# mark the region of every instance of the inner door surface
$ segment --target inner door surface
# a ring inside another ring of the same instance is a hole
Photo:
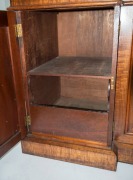
[[[0,157],[15,144],[19,141],[20,137],[19,129],[18,116],[18,111],[17,106],[16,95],[13,77],[12,66],[11,61],[11,57],[9,36],[9,30],[7,18],[7,13],[1,10],[0,15]]]

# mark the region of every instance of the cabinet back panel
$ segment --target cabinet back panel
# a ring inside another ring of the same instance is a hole
[[[92,101],[107,101],[108,99],[108,80],[91,78],[75,78],[65,77],[61,77],[61,96],[70,98],[69,97],[81,99],[86,99]]]
[[[32,104],[45,105],[50,105],[64,107],[72,108],[87,109],[106,111],[108,110],[108,80],[106,79],[98,79],[92,78],[94,79],[86,78],[65,77],[57,77],[51,76],[53,77],[47,76],[30,76],[30,80],[29,91],[31,96],[30,100]]]
[[[96,10],[65,12],[60,12],[58,15],[58,40],[59,52],[59,56],[79,56],[100,57],[112,57],[113,38],[114,16],[114,11],[113,9],[109,9],[107,10]]]
[[[57,56],[58,56],[58,51],[57,32],[57,13],[55,12],[49,13],[51,12],[23,12],[22,15],[22,17],[23,33],[25,49],[26,61],[27,71],[28,71],[48,61]]]

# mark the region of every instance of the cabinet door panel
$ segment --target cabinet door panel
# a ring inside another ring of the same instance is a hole
[[[0,26],[0,157],[15,144],[19,141],[20,137],[19,127],[17,106],[15,90],[13,76],[11,61],[10,47],[9,34],[9,30],[7,20],[7,16],[6,12],[0,12],[0,21],[1,19]]]
[[[118,160],[121,161],[130,163],[133,162],[133,146],[126,146],[126,144],[128,144],[133,145],[133,81],[133,67],[132,69],[133,63],[133,12],[133,6],[126,6],[121,8],[121,25],[120,29],[119,48],[118,59],[117,74],[116,91],[115,112],[115,130],[114,137],[118,151]],[[130,161],[128,160],[130,155]]]
[[[11,60],[13,71],[14,81],[16,94],[16,98],[18,111],[18,117],[20,128],[21,134],[21,138],[23,138],[26,136],[27,132],[25,124],[26,111],[25,108],[26,104],[25,97],[24,80],[24,77],[21,72],[25,70],[21,68],[21,66],[23,59],[22,49],[23,45],[22,38],[20,38],[16,37],[16,32],[15,28],[16,24],[20,24],[22,22],[18,22],[19,17],[18,12],[8,11],[7,14],[8,18],[8,22],[10,38],[11,52],[12,56]]]
[[[127,116],[127,109],[129,89],[130,70],[131,58],[132,39],[133,17],[133,15],[132,10],[133,12],[133,7],[127,7],[122,7],[121,10],[121,25],[120,29],[119,46],[118,60],[117,71],[116,93],[115,110],[115,137],[119,137],[120,135],[124,134],[125,130],[125,124]]]
[[[0,119],[1,117],[0,124],[1,129],[0,134],[0,145],[3,143],[18,131],[18,125],[16,99],[14,90],[12,73],[10,59],[9,47],[8,40],[8,28],[6,27],[0,27],[0,69],[0,107],[1,105],[0,112]]]

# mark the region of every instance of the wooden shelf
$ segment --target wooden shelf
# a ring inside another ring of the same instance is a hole
[[[74,108],[88,110],[92,110],[107,111],[108,109],[108,102],[106,101],[101,102],[101,101],[96,102],[92,101],[92,102],[88,100],[84,99],[69,98],[67,97],[61,97],[54,103],[53,104],[54,106]]]
[[[27,74],[31,75],[35,75],[50,76],[78,76],[82,77],[86,76],[90,77],[95,78],[96,76],[100,78],[109,79],[111,78],[111,67],[112,63],[111,58],[99,58],[81,57],[57,57],[53,59],[34,69],[28,72],[30,73]]]

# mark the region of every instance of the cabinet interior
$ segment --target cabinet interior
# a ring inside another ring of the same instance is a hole
[[[109,80],[111,76],[113,33],[113,17],[114,9],[106,9],[93,10],[71,11],[49,12],[30,12],[23,14],[28,21],[24,26],[24,31],[29,34],[26,37],[26,56],[27,70],[31,80],[30,88],[31,86],[32,103],[54,105],[64,106],[78,108],[83,105],[83,109],[107,110],[108,90]],[[38,85],[38,78],[44,85],[42,93],[42,87],[38,88],[41,92],[36,93],[37,83]],[[52,94],[50,100],[45,101],[51,92]],[[87,105],[87,98],[91,103],[96,105]],[[49,90],[49,91],[45,89],[45,82]],[[26,32],[30,29],[30,33]],[[75,93],[80,95],[76,96]],[[32,35],[36,33],[36,36]],[[79,103],[81,98],[81,104]],[[48,79],[49,83],[46,82]]]
[[[71,114],[76,110],[86,112],[98,111],[101,113],[109,113],[109,104],[110,84],[112,68],[112,53],[113,41],[114,19],[114,8],[105,9],[101,8],[102,9],[72,10],[46,11],[27,11],[22,13],[24,39],[26,56],[26,66],[28,78],[29,89],[30,105],[38,108],[43,106],[46,107],[57,107],[61,112],[61,108],[70,109]],[[32,130],[39,131],[40,132],[46,121],[38,118],[38,120],[32,120]],[[107,130],[108,118],[106,117],[103,124],[107,127],[102,131],[102,137],[104,131],[104,142],[107,142]],[[98,134],[100,131],[98,127],[97,130],[91,130]],[[54,131],[44,131],[45,127],[42,132],[47,133],[51,133]],[[100,119],[97,123],[101,128]],[[64,122],[60,122],[54,117],[58,122],[60,125]],[[31,107],[31,116],[34,114]],[[93,118],[93,113],[89,116]],[[57,124],[53,129],[57,128]],[[76,118],[74,116],[75,121],[76,123]],[[37,126],[35,125],[41,123]],[[99,116],[98,112],[97,116]]]

